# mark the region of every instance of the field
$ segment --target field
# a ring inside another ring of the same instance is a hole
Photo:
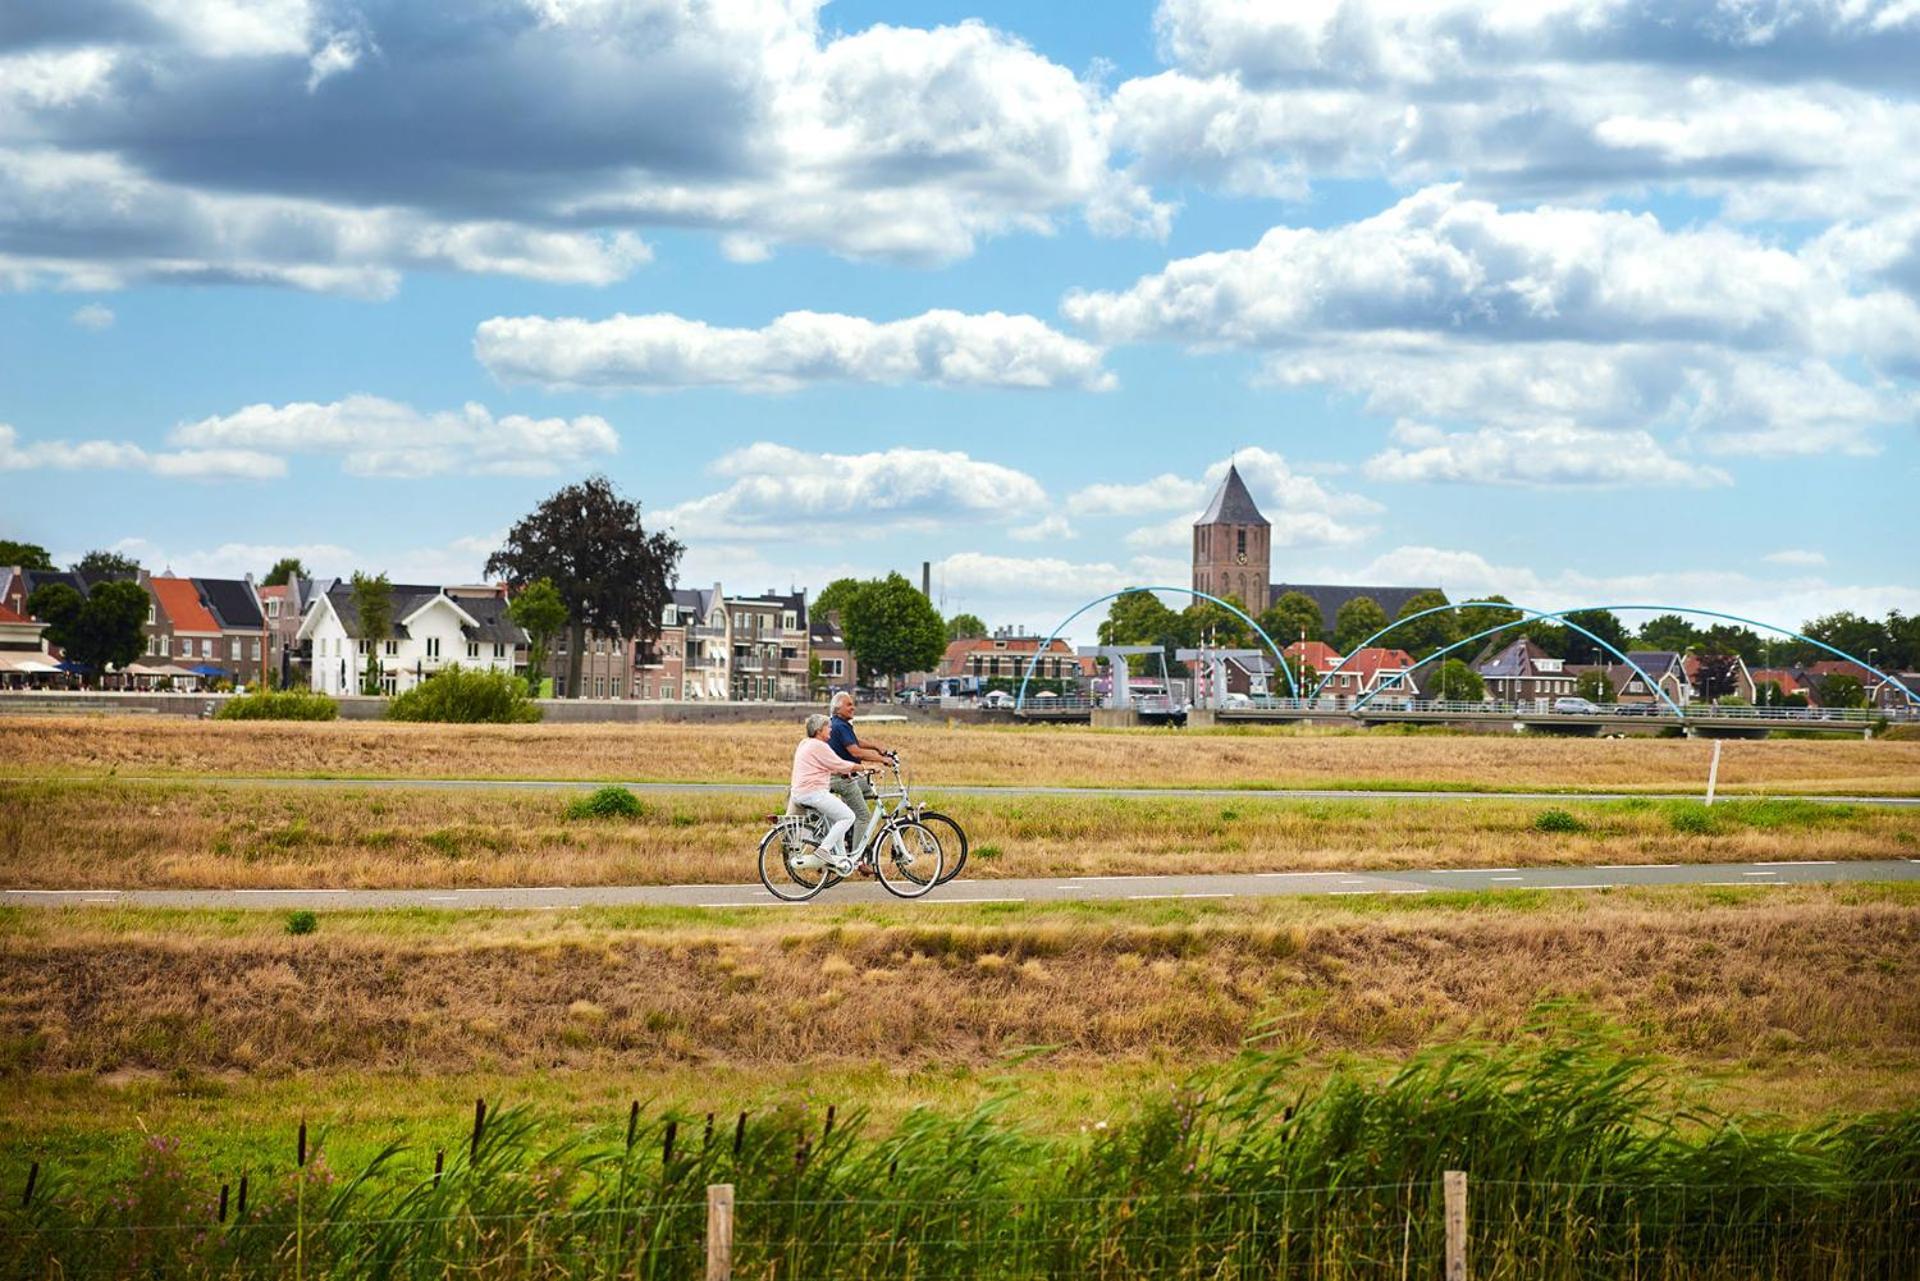
[[[92,1216],[140,1200],[149,1216],[211,1218],[211,1191],[251,1170],[259,1233],[152,1237],[148,1256],[87,1256],[104,1271],[188,1275],[322,1257],[342,1275],[383,1275],[368,1259],[459,1214],[482,1226],[441,1248],[483,1275],[684,1275],[667,1245],[699,1230],[676,1206],[711,1176],[739,1181],[752,1276],[1061,1275],[1054,1249],[1099,1255],[1105,1275],[1277,1276],[1275,1248],[1325,1276],[1430,1275],[1436,1171],[1465,1161],[1506,1216],[1486,1240],[1493,1275],[1565,1275],[1577,1256],[1669,1277],[1891,1275],[1908,1260],[1871,1227],[1920,1207],[1920,888],[1904,884],[1156,902],[830,906],[800,914],[653,908],[537,912],[331,911],[297,934],[285,912],[0,908],[0,1188],[17,1198],[31,1161],[45,1168],[41,1220],[0,1217],[0,1237],[77,1261]],[[1920,788],[1920,745],[1855,741],[1728,744],[1721,785],[1750,794],[1730,802],[1581,798],[1578,790],[1697,790],[1707,745],[1683,741],[923,728],[898,733],[929,785],[1334,786],[1373,781],[1375,797],[946,795],[976,844],[969,878],[1209,871],[1920,857],[1920,812],[1792,799],[1791,790],[1902,793]],[[766,781],[791,735],[779,727],[514,729],[25,721],[0,723],[0,885],[41,887],[374,886],[740,882],[772,791],[647,792],[637,819],[573,820],[565,808],[587,780]],[[1700,1180],[1709,1168],[1721,1184],[1774,1188],[1774,1202],[1714,1201],[1725,1237],[1674,1236],[1660,1180]],[[318,778],[578,778],[578,790],[317,784]],[[1631,1215],[1571,1177],[1581,1161],[1603,1161],[1633,1193]],[[1425,786],[1568,791],[1555,798],[1419,799],[1396,793]],[[325,1160],[321,1183],[289,1169],[294,1132],[304,1120]],[[742,1150],[692,1137],[708,1115],[746,1117]],[[595,1205],[626,1206],[641,1237],[596,1236]],[[312,1193],[340,1220],[310,1237],[291,1198]],[[620,1142],[632,1102],[651,1164],[641,1172]],[[1298,1189],[1353,1183],[1276,1227]],[[497,1115],[484,1149],[463,1137],[477,1096]],[[656,1159],[671,1117],[681,1126],[684,1168]],[[768,1215],[803,1201],[832,1231]],[[448,1182],[421,1182],[432,1151],[447,1152]],[[1134,1206],[1088,1212],[1076,1186]],[[1579,1244],[1554,1234],[1569,1213],[1592,1225]],[[1267,1148],[1292,1123],[1301,1147]],[[207,778],[281,775],[272,786]],[[1005,1226],[1017,1200],[1033,1230]]]
[[[1599,740],[1520,736],[1301,730],[1095,732],[1080,728],[946,726],[914,723],[873,728],[873,737],[906,750],[917,782],[924,785],[1225,788],[1279,787],[1520,791],[1702,791],[1713,744],[1702,740],[1640,738]],[[783,783],[798,727],[759,723],[736,725],[445,726],[342,722],[319,724],[23,717],[0,721],[0,777],[60,775],[548,779]],[[1726,792],[1920,795],[1920,743],[1847,739],[1726,742],[1719,784]]]

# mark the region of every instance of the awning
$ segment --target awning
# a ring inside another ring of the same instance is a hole
[[[41,658],[0,654],[0,672],[8,672],[24,674],[50,674],[61,670],[56,664]]]
[[[224,677],[229,674],[226,669],[212,665],[199,665],[190,669],[190,674],[205,677]]]

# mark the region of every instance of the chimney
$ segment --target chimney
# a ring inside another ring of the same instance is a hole
[[[930,561],[923,561],[922,568],[922,595],[931,601],[931,568]]]

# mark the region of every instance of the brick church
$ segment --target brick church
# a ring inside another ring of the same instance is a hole
[[[1298,592],[1317,603],[1327,633],[1332,633],[1340,606],[1361,595],[1372,598],[1393,620],[1409,600],[1418,593],[1440,590],[1432,587],[1357,586],[1275,582],[1271,581],[1271,528],[1233,465],[1193,529],[1192,588],[1221,598],[1237,597],[1250,613],[1257,616],[1288,592]]]

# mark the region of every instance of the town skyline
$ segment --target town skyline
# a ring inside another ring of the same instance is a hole
[[[94,27],[56,12],[0,38],[0,536],[46,545],[63,564],[97,546],[180,572],[235,576],[293,554],[324,575],[384,571],[397,581],[474,581],[510,517],[556,485],[603,472],[688,545],[679,582],[787,589],[932,565],[941,607],[1041,632],[1100,590],[1187,582],[1186,530],[1233,459],[1274,526],[1274,576],[1296,582],[1435,583],[1456,599],[1496,591],[1545,610],[1626,598],[1707,605],[1787,625],[1836,610],[1920,612],[1908,495],[1920,479],[1920,224],[1913,219],[1920,15],[1896,5],[1631,8],[1358,5],[1247,16],[1231,5],[1172,0],[1069,16],[1009,5],[785,4],[654,15],[584,5],[506,6],[493,26],[397,7],[287,5]],[[455,57],[542,107],[524,118],[447,84]],[[392,137],[375,122],[420,100],[419,136]]]

